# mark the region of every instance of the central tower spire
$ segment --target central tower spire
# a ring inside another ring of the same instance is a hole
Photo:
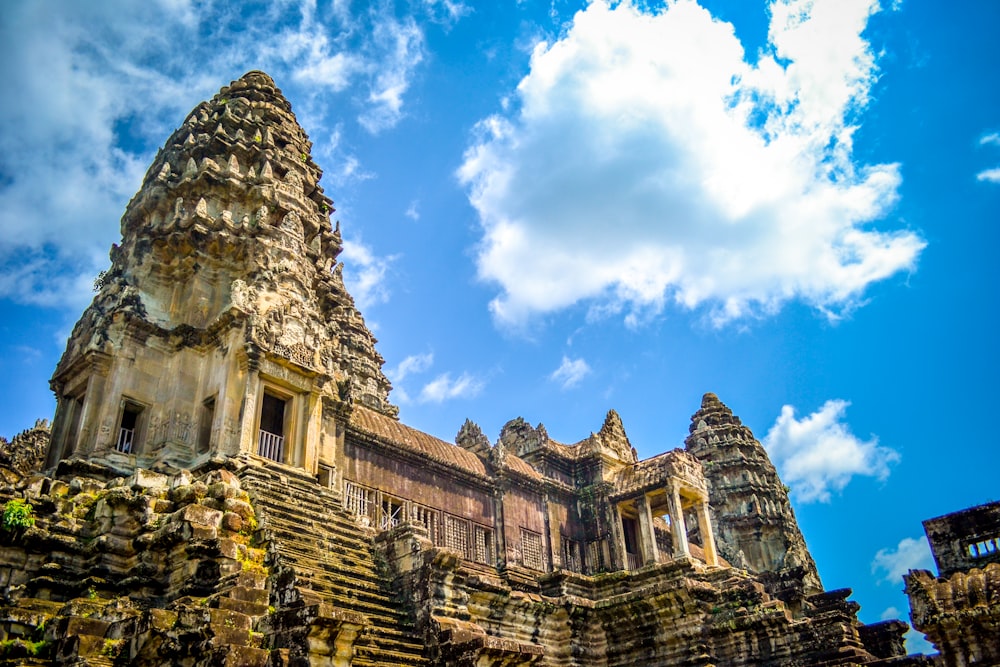
[[[391,385],[380,368],[384,362],[342,279],[340,230],[329,221],[334,205],[318,185],[322,172],[311,158],[312,145],[281,92],[265,72],[251,71],[193,110],[158,153],[121,220],[122,242],[111,250],[112,267],[97,280],[98,294],[75,328],[51,382],[58,399],[50,464],[74,453],[99,458],[137,457],[144,465],[159,459],[187,467],[212,454],[253,453],[298,466],[314,467],[322,450],[321,423],[333,406],[347,407],[354,401],[394,418],[399,410],[388,401]]]

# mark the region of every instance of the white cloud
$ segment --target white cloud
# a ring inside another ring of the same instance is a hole
[[[410,202],[410,203],[404,214],[408,218],[414,221],[419,221],[420,217],[419,206],[419,200],[414,200]]]
[[[386,275],[392,263],[398,258],[394,255],[381,257],[374,254],[369,247],[360,242],[345,239],[343,243],[344,280],[359,309],[363,310],[374,304],[387,302],[389,298],[389,292],[386,282]]]
[[[408,84],[423,59],[423,32],[412,16],[395,16],[389,3],[351,14],[349,3],[334,3],[333,10],[319,13],[311,0],[240,5],[166,0],[144,3],[115,0],[90,4],[68,0],[13,0],[0,13],[1,75],[15,94],[0,97],[0,171],[0,298],[79,310],[90,296],[78,287],[89,284],[100,269],[107,267],[108,246],[119,237],[118,222],[156,149],[196,103],[213,95],[223,84],[253,68],[266,69],[294,102],[299,119],[315,135],[339,143],[338,113],[358,114],[369,129],[386,129],[403,118]],[[320,141],[313,151],[337,167],[328,174],[334,181],[369,177],[352,154]]]
[[[903,538],[898,544],[895,549],[887,548],[880,549],[876,554],[871,565],[871,573],[879,576],[879,582],[885,582],[891,584],[901,584],[903,575],[914,569],[931,569],[933,560],[930,548],[925,537],[921,536],[917,538]]]
[[[977,175],[977,180],[994,183],[1000,183],[1000,167],[996,167],[981,171]],[[984,146],[989,145],[1000,146],[1000,133],[994,132],[981,137],[979,144]]]
[[[444,373],[425,385],[421,391],[419,398],[420,402],[440,403],[446,400],[458,398],[472,398],[478,395],[484,386],[484,382],[464,371],[459,377],[453,380],[450,373]]]
[[[816,412],[800,420],[795,418],[795,408],[789,405],[783,406],[781,413],[763,440],[763,444],[785,483],[789,485],[796,499],[801,502],[829,502],[832,492],[840,492],[854,476],[871,476],[883,481],[889,474],[891,464],[899,461],[900,455],[895,450],[879,445],[877,436],[865,442],[853,435],[844,420],[846,408],[851,404],[842,400],[829,400]]]
[[[371,81],[367,109],[358,117],[358,121],[370,132],[374,134],[394,126],[402,117],[403,96],[408,88],[413,69],[423,60],[424,44],[423,32],[411,17],[401,22],[391,16],[381,16],[375,22],[372,38],[382,59],[371,63]]]
[[[914,267],[925,242],[911,231],[875,231],[869,224],[887,215],[898,196],[899,168],[894,164],[855,164],[850,119],[865,107],[877,71],[869,44],[860,37],[876,0],[784,0],[773,3],[769,47],[752,66],[733,30],[690,0],[676,0],[660,11],[643,11],[627,1],[610,6],[599,0],[577,14],[563,39],[535,46],[529,74],[518,84],[515,110],[483,120],[457,174],[479,215],[484,235],[477,259],[479,276],[502,289],[490,307],[500,323],[522,325],[533,315],[564,308],[583,300],[612,306],[603,312],[624,312],[631,323],[641,322],[671,302],[690,309],[704,306],[715,323],[776,311],[786,301],[799,298],[833,315],[860,302],[867,285]]]
[[[427,353],[407,356],[394,368],[386,371],[387,377],[394,383],[401,382],[411,374],[418,374],[430,368],[433,363],[434,357],[433,353]]]
[[[455,23],[463,17],[471,13],[474,10],[462,2],[451,0],[422,0],[425,10],[434,22],[439,23],[449,28]]]
[[[980,140],[980,145],[995,145],[1000,146],[1000,133],[995,132],[983,136]]]
[[[560,384],[565,389],[571,388],[580,382],[585,377],[591,373],[591,368],[583,358],[573,359],[563,356],[561,364],[555,371],[550,374],[549,379]]]
[[[988,169],[977,174],[977,180],[995,183],[1000,183],[1000,167],[996,168]]]

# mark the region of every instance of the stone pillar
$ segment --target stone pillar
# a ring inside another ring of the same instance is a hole
[[[640,549],[640,555],[644,564],[654,563],[658,561],[658,554],[653,523],[653,518],[648,496],[645,493],[635,500],[638,513],[638,517]]]
[[[507,553],[506,527],[504,516],[504,491],[502,487],[498,485],[494,490],[493,503],[494,501],[494,533],[496,553],[496,565],[500,570],[505,569],[508,560]]]
[[[557,505],[547,493],[543,500],[546,509],[545,520],[547,539],[549,546],[551,570],[554,571],[565,567],[562,556],[562,545],[559,515],[557,513]]]
[[[717,552],[709,511],[708,503],[705,501],[700,501],[696,508],[700,533],[702,537],[702,541],[706,564],[710,566],[718,566],[718,561]]]
[[[240,413],[241,412],[239,451],[243,453],[257,454],[257,435],[255,427],[257,416],[257,407],[260,384],[259,370],[255,364],[251,363],[247,373]]]
[[[303,432],[303,450],[301,460],[301,466],[310,474],[316,475],[318,471],[319,452],[322,433],[322,400],[318,390],[314,389],[304,397],[305,403]]]
[[[672,486],[669,492],[669,509],[674,547],[674,558],[690,557],[690,552],[687,537],[686,529],[680,495],[676,486]]]
[[[609,506],[611,534],[611,566],[613,570],[622,570],[627,569],[626,546],[622,521],[622,517],[617,503],[609,500]]]

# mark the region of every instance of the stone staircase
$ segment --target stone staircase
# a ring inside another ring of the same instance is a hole
[[[396,665],[429,665],[422,640],[414,626],[412,605],[393,593],[389,585],[390,575],[375,561],[371,539],[343,509],[337,496],[300,472],[281,466],[254,463],[238,471],[243,488],[250,493],[259,517],[261,534],[268,541],[272,568],[278,576],[294,575],[292,600],[275,600],[280,608],[289,604],[322,605],[343,612],[362,623],[363,627],[356,639],[353,665],[357,667]]]

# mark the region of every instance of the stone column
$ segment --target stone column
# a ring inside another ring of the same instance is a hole
[[[622,517],[616,502],[609,500],[609,507],[611,530],[611,539],[612,543],[611,566],[614,570],[623,570],[627,568],[626,550],[626,546],[622,521]]]
[[[559,516],[556,511],[557,505],[547,493],[543,500],[546,509],[545,520],[547,539],[549,547],[551,570],[554,571],[565,567],[562,557],[562,551],[560,523]]]
[[[319,453],[322,434],[322,404],[321,395],[315,388],[303,397],[305,405],[303,431],[303,448],[301,460],[301,466],[310,474],[317,474],[318,470]]]
[[[649,499],[644,492],[636,501],[638,517],[640,548],[640,555],[644,564],[654,563],[658,561],[658,555],[653,524],[653,519]]]
[[[257,454],[257,435],[255,427],[257,418],[257,407],[260,384],[259,371],[255,364],[250,364],[246,377],[246,384],[244,388],[241,410],[239,452]]]
[[[506,568],[507,560],[506,534],[505,532],[506,528],[504,516],[504,491],[502,486],[498,485],[494,490],[493,500],[494,504],[494,531],[496,555],[496,566],[501,570]]]
[[[676,486],[672,486],[669,491],[669,506],[668,510],[670,514],[673,540],[674,544],[674,558],[690,557],[690,552],[687,538],[686,529],[680,495]]]
[[[706,565],[717,566],[718,562],[717,552],[711,522],[707,501],[700,501],[696,508],[700,533],[701,533]]]

